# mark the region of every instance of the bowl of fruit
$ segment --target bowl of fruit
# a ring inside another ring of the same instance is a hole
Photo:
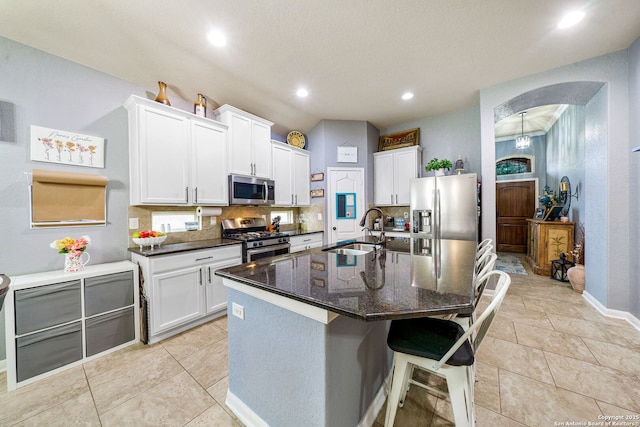
[[[151,250],[156,246],[158,246],[166,240],[166,233],[149,230],[147,231],[136,232],[132,234],[132,239],[134,243],[140,246],[140,250],[142,251],[144,246],[150,246]]]

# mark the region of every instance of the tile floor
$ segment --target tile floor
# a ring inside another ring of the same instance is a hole
[[[512,285],[493,325],[478,354],[476,393],[477,427],[516,426],[536,427],[596,423],[604,416],[638,416],[640,412],[640,332],[625,321],[602,316],[566,283],[535,275],[525,266],[529,275],[512,274]],[[6,374],[0,374],[0,426],[242,426],[223,404],[227,387],[226,318],[222,318],[152,346],[135,345],[9,393],[6,392]],[[404,408],[399,408],[395,426],[452,426],[452,412],[447,400],[438,398],[417,387],[411,387]],[[384,407],[376,419],[375,427],[384,425]],[[640,427],[640,419],[623,420]]]

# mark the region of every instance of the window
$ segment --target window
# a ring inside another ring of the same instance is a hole
[[[152,212],[152,230],[157,231],[161,231],[166,233],[187,231],[185,223],[188,222],[199,222],[195,212],[166,211],[168,212]]]
[[[278,216],[280,217],[280,224],[284,225],[285,224],[294,224],[294,218],[293,211],[289,210],[287,211],[271,211],[270,216],[271,223],[273,223],[274,218]]]
[[[509,175],[529,173],[535,172],[535,160],[533,156],[514,156],[500,159],[496,161],[496,173],[498,176],[503,175]]]

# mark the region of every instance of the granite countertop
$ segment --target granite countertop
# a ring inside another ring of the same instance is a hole
[[[323,230],[309,231],[298,231],[295,230],[291,231],[283,231],[281,232],[290,236],[294,236],[306,235],[310,234],[323,233]]]
[[[472,282],[477,242],[457,240],[436,240],[412,238],[389,238],[386,249],[381,249],[362,255],[342,255],[325,251],[328,247],[290,254],[217,270],[216,275],[250,286],[360,320],[370,321],[418,317],[459,312],[471,312],[473,308],[473,291]],[[356,239],[365,243],[371,238]]]
[[[132,247],[128,248],[129,251],[147,257],[152,256],[165,255],[195,250],[208,249],[230,245],[239,245],[243,243],[237,240],[225,239],[207,239],[209,240],[204,240],[180,243],[168,244],[163,244],[152,249],[146,245],[141,251],[139,246]]]

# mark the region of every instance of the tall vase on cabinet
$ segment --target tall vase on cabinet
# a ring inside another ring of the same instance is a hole
[[[167,87],[166,83],[160,81],[158,82],[159,88],[159,92],[156,98],[155,97],[155,101],[169,106],[171,105],[166,93]]]

